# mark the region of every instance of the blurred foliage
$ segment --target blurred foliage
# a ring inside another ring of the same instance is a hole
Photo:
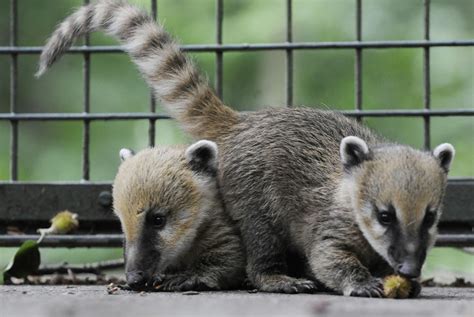
[[[82,122],[21,122],[19,142],[19,175],[21,180],[49,181],[58,180],[78,180],[81,176],[81,154]],[[386,50],[366,50],[363,54],[363,101],[365,109],[419,109],[423,107],[422,49],[390,49]],[[294,53],[294,97],[296,105],[349,109],[354,108],[354,50],[301,50]],[[265,52],[229,52],[224,55],[224,100],[236,109],[249,110],[271,105],[282,106],[285,102],[285,51],[269,51]],[[19,57],[19,79],[18,112],[81,112],[83,99],[82,55],[66,55],[40,81],[33,77],[38,55],[23,55]],[[149,111],[149,91],[126,54],[94,54],[91,59],[91,112],[106,112]],[[285,0],[226,0],[224,4],[224,18],[223,35],[225,43],[260,43],[281,42],[285,40]],[[473,108],[473,47],[431,48],[432,107],[437,109]],[[295,0],[293,7],[294,41],[351,41],[355,35],[355,0]],[[423,1],[364,0],[363,5],[363,40],[414,40],[423,38]],[[123,147],[138,149],[146,147],[148,121],[91,122],[91,180],[112,180],[118,164],[118,150]],[[213,43],[215,39],[215,1],[161,0],[158,4],[159,18],[170,32],[184,44]],[[19,46],[41,46],[59,21],[83,0],[57,0],[41,1],[19,0]],[[474,122],[471,117],[432,118],[432,146],[442,142],[452,142],[458,153],[450,176],[474,176]],[[473,2],[469,0],[433,0],[431,12],[431,37],[435,40],[474,38]],[[396,141],[421,148],[423,140],[423,118],[369,118],[365,121],[378,132]],[[157,121],[156,144],[184,143],[188,141],[173,121]],[[9,55],[0,55],[0,112],[9,112]],[[8,179],[9,122],[0,122],[0,179]],[[214,83],[215,53],[195,53],[194,57],[202,70]],[[9,1],[0,1],[0,45],[8,45]],[[102,34],[93,34],[92,44],[105,45],[117,43]],[[149,8],[149,0],[132,1]]]
[[[20,122],[19,143],[19,180],[36,181],[77,180],[81,179],[82,122]],[[396,49],[378,50],[370,49],[363,52],[363,104],[365,109],[423,109],[423,49]],[[354,50],[294,51],[294,97],[296,105],[342,109],[354,109]],[[270,105],[283,106],[285,102],[285,51],[269,51],[265,52],[230,52],[224,54],[224,101],[236,109],[251,110]],[[38,81],[34,76],[38,55],[19,55],[19,75],[18,112],[81,112],[83,100],[82,56],[78,54],[67,55]],[[122,54],[94,54],[91,58],[91,112],[146,112],[149,108],[150,91],[126,55]],[[285,0],[225,0],[224,5],[223,39],[225,43],[268,43],[285,41]],[[437,109],[473,108],[474,66],[472,47],[431,48],[431,74],[432,108]],[[294,41],[351,41],[355,39],[355,0],[293,0]],[[418,40],[423,38],[423,1],[363,0],[363,40]],[[91,122],[91,180],[112,180],[119,162],[118,152],[123,146],[140,150],[147,146],[148,121]],[[158,15],[169,31],[184,44],[215,43],[215,0],[159,0]],[[18,45],[41,46],[59,21],[83,0],[18,1],[19,19]],[[445,142],[452,142],[457,152],[451,177],[474,177],[474,120],[469,116],[431,119],[432,146]],[[431,8],[431,39],[436,40],[474,39],[474,0],[433,0]],[[369,118],[364,121],[381,134],[395,141],[421,148],[423,141],[423,118]],[[156,144],[184,143],[189,141],[173,121],[156,121]],[[0,122],[0,180],[9,179],[9,122]],[[0,55],[0,112],[9,112],[9,55]],[[0,46],[9,45],[9,1],[0,1]],[[214,84],[215,53],[195,53],[194,57],[202,70]],[[114,40],[101,34],[93,34],[92,45],[117,44]],[[149,0],[136,0],[131,2],[150,8]]]

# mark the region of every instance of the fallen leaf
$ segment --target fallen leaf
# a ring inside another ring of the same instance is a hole
[[[20,247],[17,251],[7,267],[3,273],[4,281],[9,281],[11,277],[20,278],[24,278],[29,275],[37,271],[41,261],[41,258],[37,242],[32,240],[26,240]]]

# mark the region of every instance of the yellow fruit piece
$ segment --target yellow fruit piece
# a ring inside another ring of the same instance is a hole
[[[50,221],[52,225],[46,229],[38,229],[38,232],[42,234],[42,236],[46,234],[65,234],[78,228],[79,226],[78,215],[67,210],[57,213]]]
[[[410,294],[411,288],[411,284],[410,280],[398,275],[389,275],[384,280],[384,291],[385,297],[390,298],[397,298],[401,299],[408,298]]]
[[[79,224],[78,219],[77,221],[78,215],[67,210],[65,211],[60,212],[55,216],[51,219],[52,227],[53,225],[54,229],[55,233],[60,234],[64,234],[69,232],[78,228]]]

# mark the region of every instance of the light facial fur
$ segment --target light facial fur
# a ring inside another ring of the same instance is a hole
[[[224,105],[215,94],[187,56],[182,53],[171,37],[144,12],[129,4],[109,0],[83,7],[65,20],[51,36],[41,56],[39,74],[43,73],[73,42],[79,36],[100,29],[120,40],[145,79],[170,114],[175,117],[191,136],[215,141],[219,147],[219,177],[223,199],[232,218],[238,222],[247,254],[247,271],[250,281],[262,291],[294,293],[315,291],[316,281],[337,292],[355,296],[382,296],[380,277],[395,272],[412,277],[418,276],[428,248],[434,243],[449,167],[454,156],[454,148],[448,144],[439,145],[433,152],[425,152],[389,142],[355,121],[335,111],[300,108],[272,108],[250,113],[239,113]],[[300,277],[289,276],[289,255],[296,255],[309,270],[299,273]]]

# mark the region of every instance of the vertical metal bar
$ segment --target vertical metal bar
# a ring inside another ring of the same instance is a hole
[[[431,107],[431,92],[430,69],[430,47],[423,47],[423,56],[424,90],[424,109],[428,111]],[[424,0],[424,39],[429,42],[430,39],[430,0]],[[424,120],[424,149],[429,151],[431,142],[430,133],[430,114],[425,114],[423,118]]]
[[[83,155],[82,160],[82,180],[87,181],[90,179],[90,120],[84,120],[83,125],[83,134],[82,151]],[[86,51],[83,55],[83,90],[84,94],[83,99],[83,113],[90,113],[90,53]],[[88,46],[90,45],[90,40],[89,35],[85,35],[85,45]],[[90,0],[84,0],[84,4],[89,4]]]
[[[356,53],[355,58],[355,108],[358,112],[362,110],[362,48],[356,48],[355,53]],[[356,40],[361,42],[362,38],[362,0],[356,0]],[[360,121],[362,120],[362,117],[358,117],[357,120]]]
[[[287,49],[286,52],[286,103],[289,108],[293,106],[293,49]],[[288,43],[292,42],[292,35],[293,31],[292,20],[292,0],[287,0],[286,3],[286,42]]]
[[[216,65],[215,82],[216,92],[219,98],[223,99],[223,51],[216,51]],[[223,0],[216,0],[216,44],[222,44],[223,36]]]
[[[150,118],[149,123],[148,135],[149,137],[149,147],[154,147],[155,143],[155,134],[156,136],[155,128],[155,124],[156,120]],[[155,114],[156,110],[156,99],[154,95],[153,91],[151,91],[150,96],[150,112]],[[152,16],[155,20],[156,22],[157,18],[157,0],[151,0],[151,8]]]
[[[18,121],[12,119],[11,124],[10,149],[10,177],[11,181],[16,181],[18,178]],[[16,112],[18,81],[18,57],[17,53],[12,53],[10,63],[10,112],[12,113]],[[17,0],[10,0],[10,46],[17,46],[18,15]]]

